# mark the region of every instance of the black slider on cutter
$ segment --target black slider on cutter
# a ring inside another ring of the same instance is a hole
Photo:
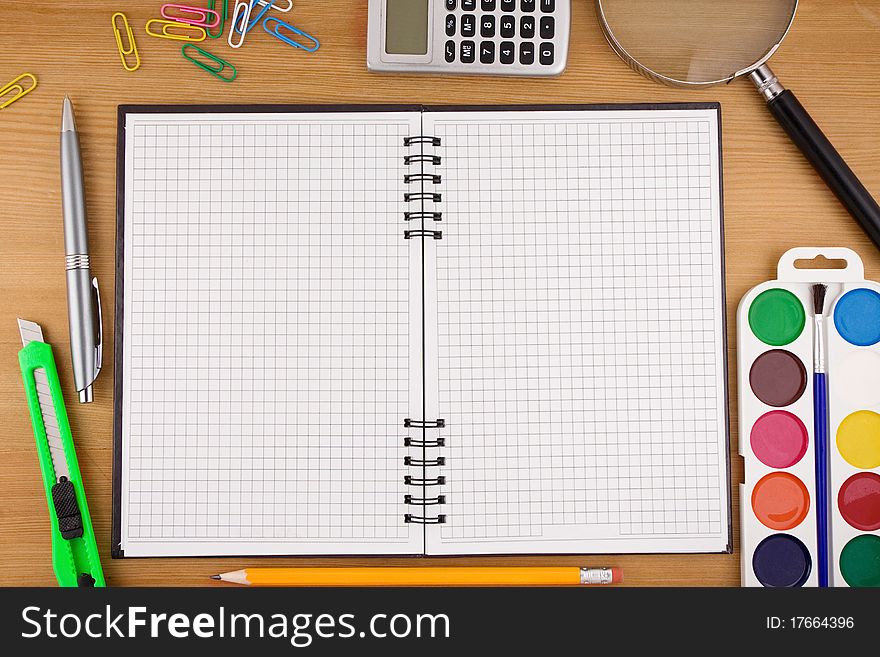
[[[54,506],[59,525],[59,529],[63,538],[68,540],[83,536],[83,524],[73,485],[67,477],[61,477],[59,481],[53,486],[51,491]]]

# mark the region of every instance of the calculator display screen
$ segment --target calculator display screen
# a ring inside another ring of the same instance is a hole
[[[386,0],[385,51],[389,54],[423,55],[427,53],[428,35],[429,0]]]

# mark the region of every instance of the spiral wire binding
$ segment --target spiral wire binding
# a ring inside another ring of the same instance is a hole
[[[445,420],[441,418],[436,420],[415,420],[408,418],[404,418],[404,428],[441,428],[445,427]]]
[[[423,221],[425,220],[442,221],[442,212],[406,211],[404,214],[404,221],[420,220]]]
[[[439,495],[432,497],[416,497],[407,493],[404,497],[404,501],[406,504],[427,506],[432,505],[440,505],[445,504],[446,500],[445,495]]]
[[[415,230],[408,230],[404,231],[404,239],[410,239],[414,237],[430,237],[434,239],[442,239],[442,231],[437,231],[421,229]]]
[[[442,176],[438,174],[420,173],[416,173],[414,174],[405,174],[403,179],[405,184],[409,184],[415,182],[428,182],[432,184],[440,184],[442,181]]]
[[[434,477],[415,477],[411,475],[405,475],[404,479],[405,485],[420,486],[434,486],[443,485],[446,483],[445,476],[441,475]]]
[[[446,504],[446,496],[442,494],[430,495],[428,491],[434,487],[445,485],[447,479],[436,471],[447,463],[444,456],[429,457],[427,450],[445,447],[445,441],[443,437],[427,438],[428,429],[439,429],[445,427],[445,420],[441,418],[430,420],[404,418],[403,428],[420,430],[421,437],[415,438],[408,436],[404,438],[404,447],[419,449],[422,454],[418,457],[406,455],[403,460],[404,467],[416,469],[404,476],[404,484],[419,489],[418,493],[404,495],[404,504],[421,508],[421,513],[404,513],[404,522],[425,525],[446,523],[446,514],[428,515],[427,508]],[[404,146],[414,150],[404,157],[404,164],[415,169],[404,176],[404,183],[416,187],[404,194],[404,201],[413,209],[403,212],[404,222],[415,222],[418,227],[404,231],[404,239],[419,238],[442,239],[442,231],[427,229],[425,221],[442,222],[442,212],[437,209],[436,204],[441,202],[443,195],[430,189],[429,185],[439,185],[442,181],[442,176],[425,169],[431,166],[441,165],[442,157],[434,153],[426,152],[426,148],[441,147],[441,138],[425,135],[418,135],[404,138]]]
[[[404,437],[404,447],[420,447],[424,448],[443,447],[445,446],[445,440],[442,436],[432,440],[415,439],[411,437]]]
[[[404,495],[404,504],[421,507],[440,506],[446,503],[446,496],[442,494],[429,495],[427,491],[432,487],[446,485],[446,477],[440,473],[429,477],[428,468],[439,468],[446,465],[446,457],[442,456],[427,459],[426,449],[442,447],[446,444],[442,437],[417,439],[406,437],[403,444],[407,447],[422,448],[422,458],[405,455],[403,462],[404,466],[410,468],[416,468],[420,476],[408,474],[404,476],[404,485],[422,489],[421,495],[411,494]],[[441,513],[434,516],[426,515],[424,511],[420,514],[404,513],[404,522],[410,524],[445,524],[447,515]],[[445,427],[445,421],[441,419],[428,421],[405,418],[403,427],[426,430]]]
[[[415,467],[437,467],[445,465],[445,457],[438,457],[434,459],[415,459],[407,455],[404,459],[404,465]]]
[[[428,525],[435,524],[445,524],[446,520],[446,514],[440,514],[436,516],[425,516],[410,514],[404,514],[404,522],[407,523]]]
[[[440,193],[424,192],[413,192],[404,194],[404,201],[406,202],[421,201],[440,202],[442,197]]]
[[[417,154],[413,155],[408,155],[404,157],[404,164],[409,165],[420,163],[425,163],[437,166],[441,164],[441,157],[436,155],[422,154]]]

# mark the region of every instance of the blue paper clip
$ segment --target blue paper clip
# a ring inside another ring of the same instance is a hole
[[[242,33],[242,27],[237,23],[243,23],[243,20],[238,20],[234,26],[235,31],[240,34],[247,34],[262,18],[274,5],[275,0],[262,0],[263,4],[262,7],[255,17],[250,19]],[[255,5],[258,5],[259,0],[251,0],[250,5],[250,13],[253,13]]]
[[[317,50],[320,44],[317,39],[301,30],[275,17],[269,16],[263,22],[263,27],[269,34],[290,45],[304,50],[308,52],[313,52]],[[281,27],[292,33],[312,42],[315,45],[306,45],[280,32]],[[268,26],[270,22],[277,23],[273,29]]]

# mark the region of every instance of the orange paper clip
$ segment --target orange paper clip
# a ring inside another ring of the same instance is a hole
[[[152,19],[147,22],[145,30],[148,35],[160,38],[185,41],[192,41],[197,42],[204,41],[207,37],[207,31],[202,27],[174,21],[158,19]],[[151,25],[161,25],[161,32],[157,32],[151,31]]]
[[[140,60],[132,29],[125,14],[121,12],[117,12],[113,14],[111,19],[118,50],[123,67],[128,71],[136,71],[140,66]],[[128,45],[127,48],[123,42],[122,31],[125,32]],[[134,62],[132,66],[128,62],[128,57],[134,55]],[[122,28],[118,27],[117,17],[121,17],[122,21]]]
[[[32,74],[27,72],[20,75],[4,86],[0,87],[0,109],[5,108],[32,91],[37,87],[37,78]],[[26,87],[21,84],[24,79],[29,79],[32,83]],[[11,94],[7,101],[3,98]]]

